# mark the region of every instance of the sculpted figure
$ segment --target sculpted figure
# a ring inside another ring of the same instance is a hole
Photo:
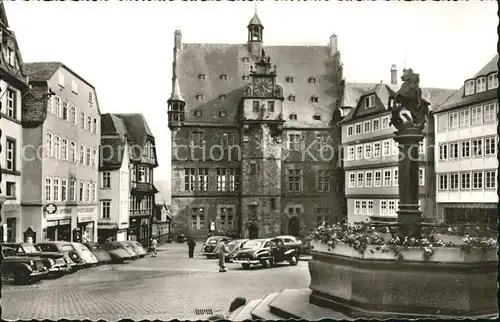
[[[399,130],[412,127],[413,128],[422,129],[425,125],[425,118],[429,112],[429,103],[422,99],[422,93],[419,84],[419,74],[414,73],[412,69],[405,69],[401,78],[403,83],[401,87],[394,97],[392,97],[393,103],[392,110],[391,125],[393,125]]]

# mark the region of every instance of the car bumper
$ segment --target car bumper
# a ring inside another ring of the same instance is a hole
[[[34,277],[41,276],[48,274],[49,272],[48,270],[44,270],[42,271],[33,271],[30,273],[30,277]]]
[[[214,252],[203,252],[202,255],[205,256],[216,256],[216,253]]]
[[[246,260],[240,259],[235,259],[234,261],[233,259],[233,263],[242,264],[260,264],[260,262],[259,260],[249,259],[244,259]]]
[[[66,265],[60,265],[56,266],[52,266],[50,269],[49,267],[49,273],[57,273],[66,272],[70,270],[70,268]]]

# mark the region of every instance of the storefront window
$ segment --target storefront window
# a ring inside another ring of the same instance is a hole
[[[84,243],[93,241],[94,231],[94,222],[87,222],[83,223],[79,223],[78,226],[79,227],[82,238],[82,242]]]
[[[47,220],[47,239],[50,241],[71,241],[71,222],[70,218],[65,220]]]

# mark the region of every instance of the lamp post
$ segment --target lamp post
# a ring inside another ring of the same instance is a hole
[[[399,199],[398,222],[400,229],[400,233],[404,238],[405,236],[419,238],[421,234],[421,213],[419,203],[419,142],[423,140],[424,136],[423,131],[426,122],[426,118],[429,113],[429,103],[422,99],[421,90],[419,86],[419,74],[414,73],[412,69],[405,69],[402,76],[403,84],[397,93],[389,97],[389,105],[392,111],[391,124],[397,129],[394,139],[399,145],[399,165],[398,169]]]

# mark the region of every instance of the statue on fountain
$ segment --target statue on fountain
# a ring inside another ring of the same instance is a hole
[[[392,113],[390,125],[394,125],[398,131],[413,129],[422,131],[426,122],[426,117],[429,113],[429,103],[422,98],[422,93],[419,84],[419,74],[414,73],[412,69],[404,69],[402,77],[403,84],[394,97],[390,96],[390,106]]]

